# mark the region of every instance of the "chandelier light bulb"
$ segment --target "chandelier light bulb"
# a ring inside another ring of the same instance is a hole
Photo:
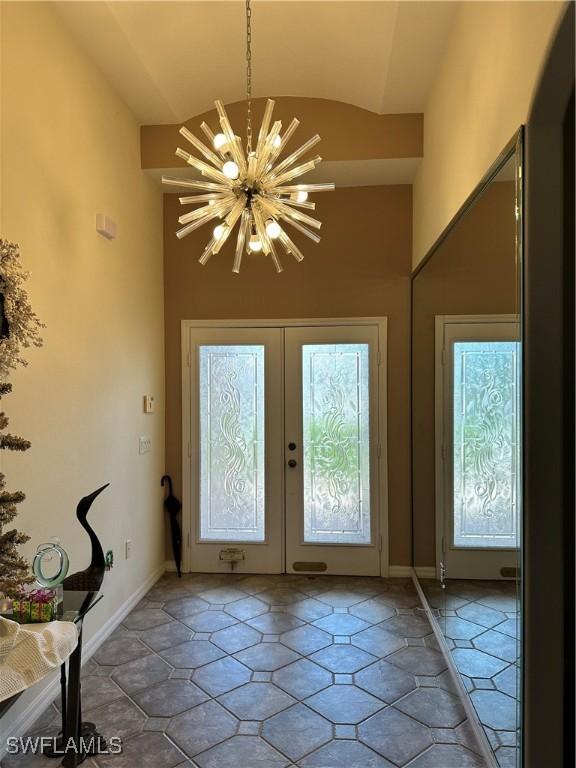
[[[281,228],[277,221],[273,219],[269,219],[266,223],[266,231],[269,237],[273,239],[277,239],[280,235],[281,231]]]
[[[236,162],[230,160],[224,163],[222,170],[224,174],[228,179],[235,180],[239,177],[239,168]]]
[[[219,133],[214,136],[213,145],[216,150],[219,150],[225,146],[228,142],[228,141],[224,133]]]
[[[281,146],[282,140],[280,136],[281,135],[277,135],[274,140],[273,144],[275,149],[277,149]]]
[[[224,225],[220,224],[215,227],[213,231],[213,235],[217,240],[221,238],[224,233],[225,229]]]
[[[295,201],[300,203],[305,202],[308,200],[308,192],[304,190],[298,190],[300,191],[293,192],[291,195],[291,199]]]
[[[251,252],[260,252],[263,246],[261,241],[257,234],[252,234],[249,241],[248,247]]]

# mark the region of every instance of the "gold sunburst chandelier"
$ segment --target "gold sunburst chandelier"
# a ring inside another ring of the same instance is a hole
[[[316,168],[321,161],[320,155],[303,162],[302,157],[321,140],[318,134],[283,159],[279,159],[299,124],[295,117],[283,134],[281,121],[272,122],[273,100],[267,100],[255,150],[252,146],[252,119],[251,106],[252,92],[251,13],[250,0],[246,0],[246,96],[247,112],[246,153],[239,136],[235,135],[222,102],[215,101],[221,131],[215,134],[205,122],[200,126],[213,148],[208,147],[184,126],[179,131],[205,160],[199,159],[179,147],[175,153],[207,179],[189,180],[171,177],[162,177],[163,184],[200,190],[204,193],[179,198],[182,205],[203,205],[180,216],[178,220],[182,227],[175,233],[180,239],[206,224],[220,220],[198,261],[204,266],[213,254],[217,254],[239,224],[232,272],[239,273],[244,252],[253,253],[262,252],[271,258],[278,273],[283,270],[278,254],[278,244],[299,262],[305,257],[281,225],[287,224],[318,243],[321,222],[303,211],[315,209],[315,203],[308,200],[309,193],[335,190],[335,184],[294,184],[295,179]]]

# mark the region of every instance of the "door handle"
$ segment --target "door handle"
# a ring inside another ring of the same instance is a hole
[[[297,466],[297,461],[294,459],[290,459],[287,463],[290,468],[293,468]]]

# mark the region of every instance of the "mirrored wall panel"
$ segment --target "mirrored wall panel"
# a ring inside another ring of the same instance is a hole
[[[522,432],[521,245],[521,136],[507,149],[413,278],[412,390],[413,394],[413,564],[462,690],[473,708],[477,728],[492,766],[516,768],[520,767],[520,580],[522,512]]]

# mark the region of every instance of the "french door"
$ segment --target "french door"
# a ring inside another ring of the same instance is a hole
[[[520,490],[520,422],[521,364],[518,320],[515,316],[437,316],[436,324],[436,468],[438,555],[437,562],[444,564],[448,578],[500,579],[514,575],[518,566]]]
[[[310,573],[378,575],[388,567],[382,541],[386,532],[385,411],[385,321],[379,320],[343,324],[289,325],[204,326],[183,322],[183,481],[184,570],[201,572]]]

